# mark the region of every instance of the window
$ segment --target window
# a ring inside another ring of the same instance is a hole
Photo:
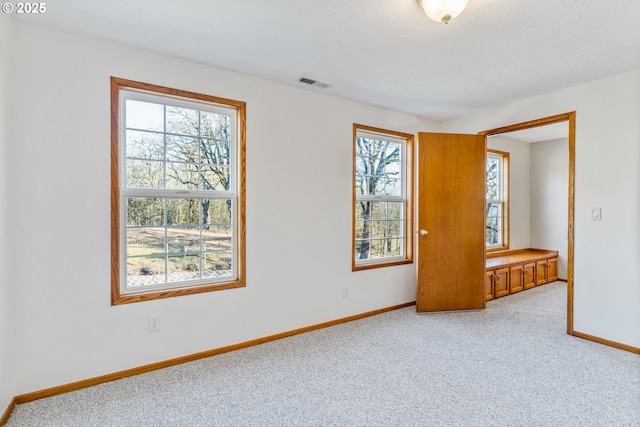
[[[486,173],[486,195],[487,199],[486,210],[486,245],[487,251],[496,251],[509,249],[509,207],[508,203],[509,195],[509,153],[493,150],[487,150]]]
[[[112,305],[244,286],[245,258],[244,238],[245,208],[244,139],[245,103],[115,78],[112,78],[112,299]]]
[[[354,161],[352,270],[359,270],[408,263],[412,263],[412,247],[413,143],[413,135],[391,131],[360,125],[354,125]]]

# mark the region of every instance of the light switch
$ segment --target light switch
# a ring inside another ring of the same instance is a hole
[[[600,221],[601,219],[601,208],[599,207],[595,208],[591,208],[591,220],[594,221]]]

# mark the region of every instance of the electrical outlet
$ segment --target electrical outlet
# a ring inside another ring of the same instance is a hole
[[[149,332],[155,332],[160,330],[160,315],[150,315],[149,318]]]
[[[347,286],[345,286],[343,290],[343,297],[349,297],[350,293],[350,288]]]

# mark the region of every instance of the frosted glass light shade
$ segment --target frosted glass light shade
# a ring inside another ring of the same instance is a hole
[[[462,12],[467,5],[469,0],[418,0],[426,15],[434,21],[442,22],[446,24]]]

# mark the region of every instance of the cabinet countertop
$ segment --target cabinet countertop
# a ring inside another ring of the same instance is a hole
[[[509,267],[527,262],[536,262],[542,260],[553,258],[558,256],[558,251],[538,249],[520,249],[518,250],[489,253],[486,257],[486,268],[489,269],[499,267]]]

